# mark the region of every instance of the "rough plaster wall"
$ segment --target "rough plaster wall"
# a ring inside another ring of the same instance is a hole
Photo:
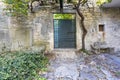
[[[26,48],[30,46],[31,46],[31,42],[32,38],[31,40],[32,36],[31,38],[32,35],[31,34],[32,30],[30,26],[27,26],[30,24],[27,19],[20,17],[22,18],[10,17],[9,20],[10,20],[9,24],[8,28],[9,27],[10,36],[11,44],[11,49],[14,50],[19,49]]]
[[[7,46],[11,45],[9,44],[10,42],[10,37],[9,33],[8,22],[9,22],[8,18],[3,11],[3,7],[4,8],[6,7],[2,5],[4,4],[0,2],[0,52],[5,45]]]
[[[2,2],[0,2],[0,44],[3,44],[4,46],[3,42],[6,44],[8,44],[9,43],[12,50],[16,49],[20,49],[26,47],[28,47],[34,45],[34,43],[37,43],[38,45],[36,46],[39,46],[39,42],[40,43],[42,44],[44,42],[49,42],[47,43],[51,42],[51,48],[53,44],[53,39],[50,37],[53,36],[53,31],[52,20],[53,22],[52,18],[52,14],[51,16],[50,11],[49,9],[43,9],[39,11],[39,10],[35,13],[30,13],[28,17],[29,18],[21,18],[23,17],[19,18],[11,17],[6,16],[4,12],[3,13],[3,9],[4,7]],[[3,46],[1,46],[0,50]]]
[[[87,34],[85,40],[86,45],[85,43],[86,47],[86,49],[90,49],[90,45],[97,41],[98,37],[98,32],[97,25],[97,21],[100,17],[100,13],[98,12],[93,13],[91,9],[91,11],[87,10],[84,10],[83,13],[85,17],[85,19],[84,23],[87,30]]]
[[[4,5],[0,0],[0,52],[4,46],[5,47],[9,50],[10,49],[14,50],[17,49],[19,49],[25,47],[30,46],[30,30],[31,32],[30,28],[26,28],[28,24],[27,23],[29,22],[25,22],[23,18],[23,22],[17,21],[16,18],[7,16],[5,12],[2,10],[6,7]]]
[[[76,17],[76,41],[77,49],[80,49],[82,45],[81,42],[82,44],[82,39],[81,41],[82,37],[81,38],[82,34],[82,33],[80,25],[80,17]],[[76,16],[78,16],[77,14]]]
[[[103,10],[104,14],[103,17],[103,21],[104,21],[106,26],[105,27],[106,37],[107,45],[112,47],[116,47],[115,48],[116,51],[120,51],[120,9],[116,9],[112,8],[114,9]]]
[[[104,8],[106,9],[99,10],[99,9],[94,12],[90,13],[92,12],[87,11],[85,12],[84,10],[85,20],[85,24],[86,28],[88,31],[86,38],[86,45],[87,49],[90,49],[90,45],[93,44],[95,43],[93,42],[99,42],[103,43],[102,46],[103,47],[114,47],[115,49],[115,51],[120,51],[120,35],[119,37],[120,31],[120,10],[117,8]],[[103,33],[101,32],[99,32],[98,26],[99,24],[103,24],[105,25],[105,29],[104,33],[105,37],[103,39]]]
[[[49,10],[40,10],[40,11],[34,14],[33,17],[33,21],[32,19],[33,24],[34,34],[34,41],[40,40],[44,40],[48,41],[50,39],[49,35],[49,31],[50,33],[52,28],[51,25],[51,15]],[[32,15],[31,14],[31,16],[32,16]]]
[[[49,9],[43,8],[45,9],[39,9],[35,11],[37,12],[33,13],[29,13],[28,18],[24,19],[26,18],[21,18],[17,19],[13,17],[10,18],[10,23],[9,28],[10,26],[10,32],[12,43],[14,43],[13,46],[14,47],[20,46],[19,45],[24,47],[35,46],[41,46],[41,44],[48,44],[47,47],[48,45],[50,49],[51,48],[53,47],[53,30],[52,21],[53,21],[51,13]],[[16,44],[17,43],[19,44]]]
[[[48,45],[50,50],[51,49],[53,48],[53,26],[52,22],[53,22],[52,14],[49,9],[42,9],[37,12],[33,14],[30,14],[30,19],[29,17],[30,22],[34,23],[31,25],[33,30],[33,45],[36,46],[36,45],[39,46],[41,46],[39,45],[46,43],[44,44],[48,44],[47,47]],[[32,15],[32,19],[31,17]]]
[[[20,29],[10,29],[10,33],[11,37],[10,35],[11,40],[12,46],[11,46],[13,50],[15,49],[19,49],[27,47],[31,46],[30,45],[30,31],[32,30],[25,28],[26,29],[22,28]]]

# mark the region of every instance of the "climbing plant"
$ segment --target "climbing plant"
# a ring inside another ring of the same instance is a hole
[[[74,19],[75,17],[75,15],[73,14],[54,14],[53,18],[54,16],[54,19]]]
[[[101,5],[105,3],[108,3],[112,1],[113,0],[97,0],[97,3],[96,4],[100,6]]]
[[[2,1],[6,4],[6,8],[3,10],[6,10],[8,14],[10,14],[14,16],[18,16],[27,15],[28,11],[28,4],[29,0],[4,0]]]

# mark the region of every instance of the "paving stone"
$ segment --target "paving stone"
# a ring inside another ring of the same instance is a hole
[[[98,78],[94,75],[91,73],[89,73],[81,71],[80,74],[80,80],[98,80]]]
[[[93,55],[87,56],[87,59],[86,56],[78,56],[77,60],[72,58],[73,59],[68,58],[70,59],[66,58],[62,59],[56,58],[56,60],[51,61],[50,68],[48,68],[53,70],[51,71],[49,71],[46,76],[47,80],[120,80],[119,76],[120,66],[119,64],[117,66],[117,62],[118,64],[119,62],[119,56],[118,58],[117,56],[118,59],[114,59],[112,58],[117,58],[116,57],[114,57],[110,54],[101,54],[97,55]],[[89,60],[87,64],[84,59]],[[116,56],[115,54],[114,56]]]

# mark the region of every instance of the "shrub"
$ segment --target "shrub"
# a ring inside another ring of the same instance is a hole
[[[43,52],[27,51],[16,51],[12,52],[8,52],[3,54],[0,54],[0,80],[45,80],[44,78],[40,77],[39,73],[38,75],[39,71],[40,71],[47,67],[48,62],[47,58],[43,55]]]

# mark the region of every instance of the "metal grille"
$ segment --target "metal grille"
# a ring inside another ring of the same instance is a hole
[[[76,48],[76,30],[75,23],[75,19],[54,19],[54,48]]]

